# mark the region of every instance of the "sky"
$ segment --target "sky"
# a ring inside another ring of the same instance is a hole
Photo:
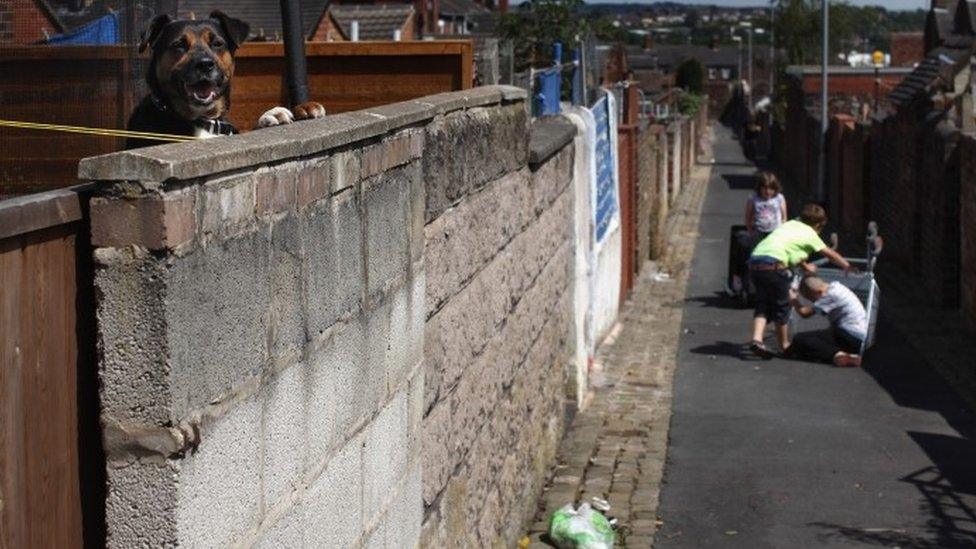
[[[878,5],[883,6],[890,10],[907,9],[929,9],[930,0],[848,0],[850,4],[859,5]],[[699,4],[725,6],[766,6],[770,2],[762,0],[674,0],[681,2],[691,4]],[[589,2],[598,2],[602,1],[615,2],[629,2],[634,0],[586,0]],[[651,2],[634,2],[637,3],[653,3]]]

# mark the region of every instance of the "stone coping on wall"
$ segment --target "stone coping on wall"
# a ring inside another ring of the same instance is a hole
[[[529,150],[529,167],[534,171],[574,139],[577,132],[577,127],[561,115],[541,117],[533,122],[530,129]]]
[[[524,101],[528,95],[523,88],[499,85],[437,94],[413,100],[281,126],[264,129],[222,138],[156,146],[86,158],[79,162],[78,177],[83,180],[118,181],[138,181],[145,190],[156,190],[169,180],[186,180],[314,154],[378,136],[458,110],[508,102]]]

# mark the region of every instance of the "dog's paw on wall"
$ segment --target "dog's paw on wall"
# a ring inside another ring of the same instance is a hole
[[[306,102],[295,107],[294,113],[290,110],[284,107],[275,107],[265,112],[259,119],[257,124],[258,128],[263,128],[291,123],[298,120],[321,118],[325,116],[326,112],[323,106],[316,102]]]
[[[325,108],[319,103],[313,101],[309,101],[296,106],[294,110],[295,119],[298,120],[321,118],[325,116],[326,114]]]

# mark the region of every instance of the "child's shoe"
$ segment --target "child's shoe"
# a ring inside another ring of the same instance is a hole
[[[833,363],[836,367],[846,368],[861,367],[861,356],[843,352],[839,352],[834,356]]]
[[[776,356],[774,352],[770,350],[765,346],[763,342],[759,341],[752,341],[749,348],[752,353],[761,358],[766,359],[771,359]]]

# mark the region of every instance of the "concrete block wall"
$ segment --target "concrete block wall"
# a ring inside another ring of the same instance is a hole
[[[428,203],[425,232],[427,268],[427,323],[425,341],[426,378],[423,427],[423,498],[426,507],[421,545],[427,547],[470,547],[513,546],[531,515],[562,432],[568,367],[573,352],[572,323],[575,251],[574,244],[574,127],[548,157],[530,164],[528,115],[521,103],[495,109],[474,109],[449,115],[429,126],[424,159]],[[464,177],[446,177],[463,171]]]
[[[560,429],[571,248],[565,242],[572,204],[562,177],[573,168],[572,152],[559,154],[534,171],[526,167],[528,130],[523,90],[489,86],[218,139],[144,149],[83,160],[79,176],[100,182],[91,213],[98,302],[99,364],[108,479],[107,522],[109,546],[219,546],[410,547],[419,544],[422,524],[432,518],[431,486],[439,483],[477,512],[477,539],[510,539],[525,489],[532,490],[552,455],[534,445],[555,445]],[[463,449],[486,459],[470,460],[445,474],[432,465],[444,450],[453,458]],[[451,445],[443,446],[435,434],[447,430]]]

